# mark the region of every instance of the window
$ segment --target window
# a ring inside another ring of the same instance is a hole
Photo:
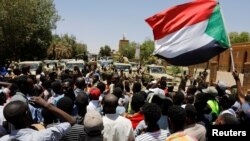
[[[128,71],[131,69],[129,65],[117,65],[116,64],[115,69],[119,70]]]
[[[152,74],[153,73],[158,73],[163,74],[161,73],[166,73],[165,69],[160,67],[152,67],[150,69]]]

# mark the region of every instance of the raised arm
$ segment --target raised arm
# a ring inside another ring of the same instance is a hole
[[[233,75],[233,76],[235,80],[237,88],[237,92],[238,96],[239,99],[241,104],[245,103],[246,102],[245,97],[241,84],[239,77],[239,75],[236,70],[235,72],[234,70]]]
[[[45,108],[53,113],[57,116],[65,121],[70,123],[71,125],[71,126],[75,124],[76,123],[76,119],[74,118],[70,115],[60,109],[53,105],[48,103],[43,99],[40,97],[32,97],[31,100],[36,104]]]
[[[7,87],[11,86],[11,83],[5,82],[0,81],[0,86],[4,86]]]

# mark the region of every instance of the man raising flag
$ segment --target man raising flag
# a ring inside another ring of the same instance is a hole
[[[211,1],[195,1],[173,7],[146,19],[146,22],[150,25],[153,30],[155,43],[155,49],[153,54],[168,61],[170,64],[180,66],[185,66],[197,64],[205,62],[229,48],[230,48],[230,44],[226,33],[222,16],[220,10],[220,8],[216,1]]]

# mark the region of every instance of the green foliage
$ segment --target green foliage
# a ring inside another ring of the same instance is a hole
[[[147,56],[147,60],[146,58],[144,62],[146,64],[156,64],[157,60],[157,57],[153,56],[149,56],[148,58]]]
[[[240,34],[240,38],[241,42],[249,42],[250,40],[250,34],[247,32],[241,32]]]
[[[146,39],[142,44],[140,50],[140,54],[141,62],[145,62],[148,58],[149,57],[151,56],[154,50],[154,41],[153,41],[150,39]]]
[[[87,45],[83,43],[77,43],[76,46],[75,51],[77,55],[80,54],[87,53]]]
[[[134,59],[135,57],[135,55],[136,47],[140,45],[139,44],[135,42],[131,42],[130,44],[129,42],[128,51],[127,49],[127,54],[125,56],[129,59]]]
[[[137,46],[141,46],[139,44],[135,42],[132,42],[128,44],[129,45],[121,49],[121,56],[127,57],[127,58],[131,60],[132,58],[132,61],[135,57],[135,53],[136,49]]]
[[[246,32],[240,32],[242,33],[234,32],[230,32],[229,35],[230,40],[232,44],[235,43],[239,43],[250,42],[250,33]]]
[[[152,55],[152,54],[154,50],[154,41],[153,41],[150,39],[146,39],[141,45],[138,43],[134,42],[134,41],[130,43],[122,48],[121,49],[119,53],[119,57],[117,58],[127,57],[130,61],[134,61],[135,57],[136,47],[140,47],[140,59],[141,63],[150,64],[152,64],[156,62],[157,58],[153,56]],[[103,50],[102,47],[100,51]]]
[[[11,60],[19,60],[17,59],[26,60],[40,59],[46,57],[46,51],[52,39],[51,33],[51,29],[55,28],[55,23],[61,18],[57,14],[55,7],[52,0],[1,0],[0,9],[0,50],[4,55],[0,57],[7,58]]]
[[[107,56],[111,56],[112,54],[110,46],[106,45],[105,46],[100,48],[99,55],[100,57]]]
[[[176,66],[171,66],[170,70],[172,74],[176,75],[177,74],[181,73],[181,71],[180,67]]]
[[[50,59],[54,59],[71,58],[75,58],[77,55],[82,54],[87,52],[87,45],[82,43],[78,43],[76,40],[76,37],[72,35],[70,36],[67,34],[65,34],[61,36],[55,35],[54,34],[53,39],[47,51],[47,57]]]

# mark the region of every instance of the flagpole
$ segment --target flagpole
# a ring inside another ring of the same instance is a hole
[[[235,66],[233,54],[233,48],[231,46],[231,42],[227,32],[227,27],[225,23],[225,20],[221,5],[220,4],[219,0],[218,0],[218,4],[219,4],[222,17],[225,29],[227,35],[228,43],[229,41],[230,53],[231,62],[232,68],[233,73],[235,70]]]
[[[231,55],[230,59],[231,57],[232,70],[234,73],[235,69],[234,61],[233,54],[233,50],[231,46],[230,48],[230,57]]]

